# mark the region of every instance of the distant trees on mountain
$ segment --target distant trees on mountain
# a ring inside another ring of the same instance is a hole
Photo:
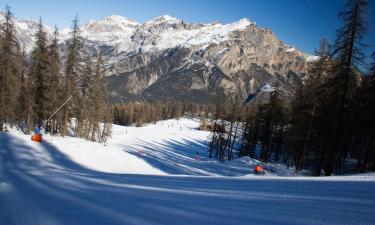
[[[0,131],[3,131],[5,121],[11,126],[18,125],[27,135],[35,127],[45,127],[47,131],[53,134],[59,133],[63,136],[68,133],[69,128],[73,128],[71,135],[88,139],[94,141],[104,142],[111,132],[112,115],[111,108],[107,101],[107,94],[103,71],[103,62],[100,52],[98,58],[93,60],[85,50],[84,45],[84,39],[81,37],[77,17],[73,21],[72,37],[69,43],[66,62],[61,60],[58,43],[58,33],[57,28],[51,41],[48,37],[41,20],[36,35],[35,46],[28,60],[25,52],[16,38],[12,12],[7,7],[5,11],[5,21],[1,24],[0,43]],[[59,108],[71,96],[73,97],[54,115]]]
[[[214,106],[212,105],[201,105],[193,103],[185,103],[177,101],[159,102],[148,102],[132,102],[115,104],[113,107],[113,114],[114,118],[113,120],[115,124],[130,126],[133,125],[138,126],[142,126],[147,123],[156,122],[156,121],[174,118],[178,118],[183,116],[200,117],[208,117],[207,113],[213,110]]]

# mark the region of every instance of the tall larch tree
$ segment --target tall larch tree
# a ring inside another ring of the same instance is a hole
[[[92,127],[90,132],[91,138],[89,138],[93,141],[105,142],[107,138],[111,133],[112,113],[109,106],[107,98],[107,91],[103,73],[103,63],[102,52],[100,52],[98,57],[94,75],[92,80],[92,84],[89,90],[89,99],[88,103],[90,108],[90,116]],[[102,126],[99,124],[102,123]]]
[[[308,74],[308,77],[303,87],[297,91],[295,99],[292,105],[291,117],[294,119],[291,122],[292,126],[291,133],[291,139],[293,143],[290,147],[294,149],[296,160],[296,173],[303,169],[305,157],[311,152],[314,137],[318,135],[318,127],[319,111],[322,106],[320,103],[325,100],[322,99],[322,87],[327,77],[331,75],[332,60],[330,56],[330,47],[327,39],[323,39],[320,43],[320,48],[316,51],[316,55],[319,57],[317,61],[313,62]]]
[[[31,94],[33,97],[34,124],[39,127],[43,125],[43,123],[47,116],[47,108],[49,104],[48,88],[49,90],[48,58],[47,35],[41,20],[40,21],[38,26],[38,30],[36,34],[36,39],[35,46],[32,52],[30,69],[29,74]]]
[[[3,123],[8,121],[11,125],[14,123],[15,117],[14,112],[16,100],[18,94],[20,77],[21,79],[20,70],[20,59],[19,61],[20,47],[18,41],[16,37],[16,32],[14,27],[13,16],[11,12],[9,7],[7,6],[5,10],[5,17],[4,22],[1,24],[0,33],[1,40],[0,45],[0,131],[3,131]]]
[[[62,78],[61,69],[61,62],[59,50],[58,37],[59,34],[56,26],[53,36],[53,39],[51,43],[48,47],[48,82],[49,86],[48,91],[48,97],[49,99],[47,107],[48,116],[52,116],[52,115],[58,108],[62,104],[63,90]],[[55,114],[48,123],[47,130],[53,133],[57,133],[59,125],[61,125],[62,121],[62,113],[60,112]]]
[[[334,134],[331,140],[330,146],[325,163],[325,175],[331,175],[335,164],[339,163],[339,153],[345,151],[347,140],[345,137],[347,136],[347,128],[345,122],[347,115],[349,106],[350,106],[357,88],[358,82],[358,71],[360,71],[364,58],[362,40],[367,31],[366,26],[367,5],[368,6],[367,0],[347,0],[345,9],[338,15],[344,22],[343,27],[337,30],[335,42],[333,46],[333,54],[336,64],[334,69],[335,73],[330,83],[331,83],[332,97],[331,95],[332,104],[335,105],[334,113],[335,117],[333,127]]]
[[[82,69],[79,80],[79,92],[77,106],[79,107],[75,107],[76,111],[75,114],[77,115],[76,118],[76,130],[75,132],[77,137],[88,137],[85,127],[87,127],[89,122],[89,118],[90,104],[88,100],[89,98],[89,88],[93,85],[92,83],[93,69],[91,56],[87,52],[84,60],[84,64],[82,67]]]
[[[28,67],[26,57],[26,51],[24,48],[23,51],[22,55],[20,59],[21,69],[20,90],[18,97],[16,113],[17,114],[17,118],[20,127],[23,127],[23,123],[25,125],[23,130],[26,134],[30,134],[31,120],[31,111],[32,113],[31,103],[32,99],[29,93],[29,89],[28,86],[29,80],[27,76],[27,71]]]
[[[71,35],[71,39],[69,43],[67,54],[67,59],[65,64],[64,85],[64,99],[68,99],[72,95],[74,100],[65,105],[63,109],[63,118],[61,134],[63,136],[65,136],[67,132],[69,119],[72,113],[72,109],[71,105],[75,105],[73,104],[78,102],[77,101],[79,94],[76,85],[80,75],[81,68],[80,64],[81,60],[81,53],[83,46],[83,41],[80,35],[79,22],[77,15],[73,21],[73,25]]]

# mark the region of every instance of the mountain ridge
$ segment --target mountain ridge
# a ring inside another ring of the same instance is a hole
[[[281,83],[286,91],[291,92],[301,83],[310,62],[316,60],[316,57],[305,53],[280,41],[270,29],[258,27],[256,23],[245,19],[226,24],[215,22],[206,24],[202,23],[188,23],[174,17],[167,15],[156,17],[141,24],[128,18],[116,15],[112,15],[97,21],[92,20],[80,26],[82,36],[85,40],[85,46],[95,56],[103,49],[110,99],[115,102],[134,100],[165,100],[174,97],[180,100],[194,100],[197,95],[202,103],[219,96],[231,99],[238,97],[244,99],[261,87],[270,83]],[[21,42],[27,51],[31,52],[34,38],[32,34],[36,31],[38,23],[32,20],[15,18],[15,26]],[[66,51],[66,44],[69,40],[69,29],[62,29],[59,37],[62,54]],[[52,29],[45,25],[48,35],[52,37]]]

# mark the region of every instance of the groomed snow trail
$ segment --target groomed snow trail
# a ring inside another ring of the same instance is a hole
[[[69,225],[118,224],[269,224],[375,224],[375,180],[373,176],[318,178],[271,177],[239,176],[246,174],[245,162],[237,162],[223,165],[208,161],[204,161],[206,148],[201,146],[205,138],[205,134],[195,130],[193,121],[182,120],[180,126],[171,128],[166,121],[166,130],[157,129],[159,125],[152,125],[147,128],[134,128],[114,127],[114,137],[106,146],[72,138],[56,138],[40,144],[29,141],[28,137],[13,132],[9,134],[0,134],[0,225],[26,225],[33,224],[50,225],[65,224]],[[198,150],[202,155],[202,161],[197,162],[191,159]],[[127,168],[136,174],[125,174]],[[143,133],[153,129],[159,133]],[[130,165],[120,166],[128,161]],[[223,175],[235,175],[238,177],[229,177]],[[147,144],[153,144],[150,150]],[[107,150],[108,156],[102,152]]]

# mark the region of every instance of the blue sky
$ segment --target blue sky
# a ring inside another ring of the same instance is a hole
[[[135,0],[131,1],[125,0],[62,0],[58,1],[38,0],[6,0],[1,3],[9,5],[16,16],[38,20],[40,16],[46,24],[52,26],[57,25],[60,29],[70,26],[73,17],[77,12],[82,23],[92,19],[97,20],[113,14],[124,16],[142,23],[154,17],[166,14],[173,16],[188,22],[199,22],[206,23],[216,20],[222,23],[229,23],[243,18],[247,18],[255,22],[261,27],[268,27],[275,33],[277,37],[285,43],[309,53],[313,53],[322,37],[326,37],[333,41],[336,30],[342,24],[337,15],[338,11],[342,9],[345,4],[345,0]],[[369,34],[365,41],[370,45],[375,45],[375,1],[369,0]]]

